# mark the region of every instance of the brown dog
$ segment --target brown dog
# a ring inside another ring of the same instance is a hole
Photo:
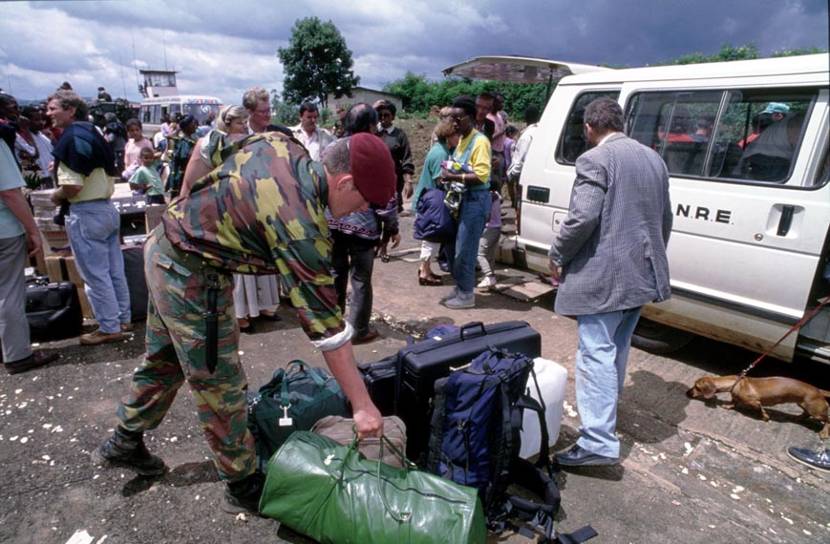
[[[725,405],[726,408],[745,406],[759,410],[764,421],[768,421],[769,417],[763,407],[791,402],[798,404],[803,410],[802,418],[811,417],[825,423],[819,434],[822,439],[830,438],[830,407],[825,397],[830,397],[830,392],[797,380],[781,377],[757,378],[744,378],[736,384],[738,376],[733,375],[724,377],[706,376],[697,380],[692,388],[687,391],[687,397],[698,399],[711,399],[721,392],[732,392],[732,405]]]

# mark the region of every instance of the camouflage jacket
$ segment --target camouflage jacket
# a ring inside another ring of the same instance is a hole
[[[163,219],[167,236],[171,243],[184,251],[199,255],[210,265],[223,271],[247,274],[280,274],[309,339],[320,341],[341,334],[346,328],[338,306],[331,271],[331,241],[325,215],[328,189],[322,165],[312,161],[301,146],[278,133],[263,133],[249,136],[220,150],[221,160],[213,160],[219,165],[206,176],[195,183],[190,194],[173,201]]]

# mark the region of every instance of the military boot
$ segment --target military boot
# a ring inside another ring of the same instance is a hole
[[[235,514],[247,512],[252,514],[259,515],[259,502],[263,490],[265,478],[261,472],[256,472],[238,481],[228,483],[224,494],[225,500],[221,507],[226,513]]]
[[[143,432],[132,432],[118,426],[112,436],[97,449],[94,455],[100,463],[131,469],[143,476],[160,476],[168,470],[162,459],[149,453],[143,441]]]

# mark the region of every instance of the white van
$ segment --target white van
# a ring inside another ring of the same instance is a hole
[[[172,118],[177,114],[184,116],[193,115],[197,120],[199,124],[203,124],[210,114],[217,115],[222,105],[221,100],[213,96],[190,95],[174,95],[146,98],[140,103],[139,118],[142,123],[145,136],[151,137],[160,130],[163,116],[168,115]]]
[[[664,353],[683,346],[695,333],[760,352],[768,350],[830,290],[828,259],[828,227],[830,223],[830,116],[828,98],[830,56],[824,54],[747,61],[615,70],[579,65],[559,82],[549,100],[532,143],[520,179],[522,199],[518,224],[516,260],[535,270],[548,273],[548,249],[568,211],[577,157],[586,149],[581,118],[586,104],[605,95],[618,100],[626,114],[626,134],[659,152],[669,167],[674,224],[668,248],[673,296],[668,302],[646,306],[634,343]],[[796,353],[830,363],[830,310],[826,307],[808,325],[774,348],[773,355],[791,361]],[[498,74],[491,79],[524,80],[529,73],[541,81],[542,64],[506,57],[472,60],[444,71],[463,75]],[[569,71],[567,63],[548,61],[550,78]]]

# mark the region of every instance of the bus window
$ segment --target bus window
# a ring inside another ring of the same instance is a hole
[[[660,153],[672,175],[773,183],[785,183],[789,177],[806,122],[806,115],[817,95],[817,90],[782,91],[759,89],[750,90],[710,91],[669,91],[636,93],[630,101],[626,117],[627,131],[631,137]]]
[[[702,91],[700,92],[675,92],[641,93],[633,96],[628,109],[627,125],[630,136],[645,145],[658,151],[664,160],[670,173],[676,175],[702,176],[706,157],[723,91]]]
[[[556,153],[556,161],[562,164],[573,165],[578,157],[587,149],[587,143],[584,136],[583,127],[583,117],[586,106],[598,98],[607,97],[617,100],[619,95],[619,91],[594,91],[584,93],[578,96],[568,116]]]
[[[716,141],[708,175],[712,177],[737,179],[773,183],[785,183],[790,175],[801,140],[810,108],[817,95],[817,90],[783,91],[761,89],[749,91],[729,91],[726,108],[718,124],[715,137]]]
[[[184,115],[193,115],[201,126],[203,125],[213,111],[214,119],[218,114],[220,107],[218,104],[208,104],[186,103],[182,105]]]

